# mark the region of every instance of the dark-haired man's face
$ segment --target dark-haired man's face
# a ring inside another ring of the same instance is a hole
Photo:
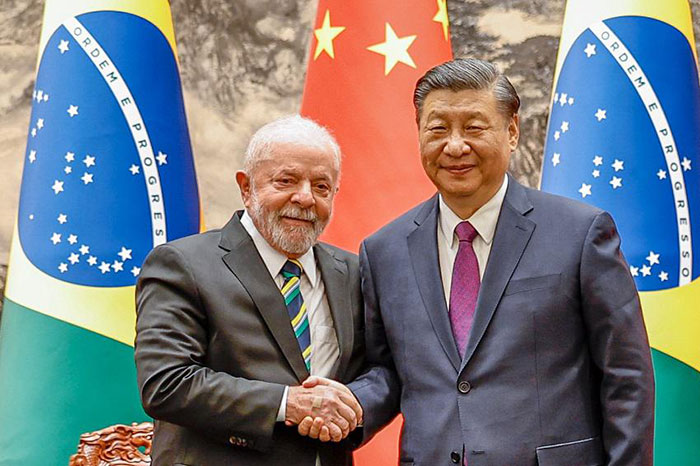
[[[430,92],[425,98],[419,121],[419,140],[422,164],[426,173],[452,210],[463,218],[468,217],[491,198],[501,186],[508,166],[510,154],[517,146],[519,134],[519,122],[517,114],[508,120],[499,112],[496,100],[491,90],[467,90],[455,91],[442,89]]]

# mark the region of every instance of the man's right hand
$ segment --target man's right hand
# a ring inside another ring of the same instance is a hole
[[[310,432],[316,435],[309,435],[324,441],[333,441],[338,442],[347,436],[357,425],[361,421],[362,411],[357,401],[350,391],[341,384],[336,382],[330,383],[309,383],[305,382],[303,386],[289,387],[287,399],[285,423],[289,426],[303,424],[299,426],[300,432]]]

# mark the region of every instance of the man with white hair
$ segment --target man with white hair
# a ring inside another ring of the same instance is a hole
[[[144,410],[156,420],[152,454],[153,464],[222,465],[351,465],[351,446],[345,438],[362,420],[362,410],[353,395],[340,384],[305,388],[300,384],[312,374],[346,383],[359,375],[363,365],[362,303],[357,256],[316,240],[330,219],[340,174],[340,151],[333,137],[321,125],[297,115],[274,121],[258,130],[247,147],[243,169],[235,174],[246,210],[237,212],[224,227],[155,247],[144,263],[137,287],[137,333],[134,350]],[[325,443],[298,435],[296,425],[309,415],[327,420],[319,436]]]

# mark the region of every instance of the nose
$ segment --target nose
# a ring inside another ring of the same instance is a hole
[[[449,137],[445,146],[443,150],[446,155],[457,158],[469,153],[471,151],[471,147],[463,136],[457,132],[452,132]]]
[[[292,196],[291,201],[296,204],[303,208],[310,208],[315,204],[315,200],[312,193],[311,189],[311,185],[309,181],[304,182],[299,184],[298,188]]]

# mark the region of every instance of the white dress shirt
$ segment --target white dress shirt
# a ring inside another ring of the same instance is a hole
[[[325,287],[315,260],[313,249],[309,249],[306,253],[297,259],[302,265],[303,271],[300,283],[300,291],[306,305],[309,324],[312,351],[310,365],[310,374],[328,378],[339,356],[339,346],[328,301],[325,295]],[[241,223],[251,237],[258,252],[271,276],[277,285],[281,289],[285,280],[280,272],[288,257],[274,249],[263,237],[257,229],[246,211],[241,218]],[[277,422],[285,421],[288,387],[286,387],[278,412]]]
[[[457,225],[463,221],[469,221],[478,234],[472,243],[479,267],[480,278],[483,278],[489,256],[496,227],[507,189],[509,177],[505,176],[502,185],[493,197],[482,206],[470,217],[466,219],[462,219],[449,208],[440,194],[439,199],[438,228],[437,239],[441,277],[445,296],[445,300],[449,309],[452,276],[454,264],[459,245],[459,240],[455,232]]]

